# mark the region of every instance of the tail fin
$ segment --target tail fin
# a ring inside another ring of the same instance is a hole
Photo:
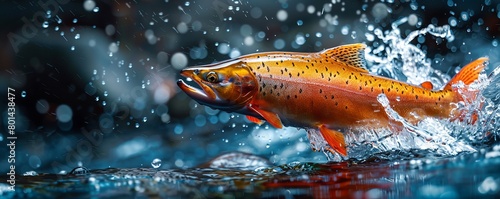
[[[452,85],[462,81],[465,85],[469,85],[478,79],[480,73],[485,67],[489,58],[481,57],[463,67],[448,83],[444,88],[444,90],[452,91],[457,92],[459,91],[452,89]],[[477,121],[478,117],[477,109],[471,112],[466,110],[461,110],[463,111],[458,111],[454,118],[462,121],[466,120],[468,123],[473,124]],[[476,98],[479,91],[468,91],[465,93],[459,94],[457,93],[455,100],[458,101],[464,101],[469,104],[473,102]],[[465,99],[463,95],[467,96]]]
[[[480,73],[485,67],[486,63],[489,59],[485,57],[481,57],[463,67],[448,83],[444,88],[444,90],[452,90],[452,85],[457,83],[461,81],[466,85],[468,85],[477,80]]]

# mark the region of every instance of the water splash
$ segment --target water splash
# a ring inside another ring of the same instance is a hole
[[[323,151],[330,161],[342,161],[348,158],[363,159],[371,157],[375,154],[390,159],[412,158],[416,156],[452,156],[461,153],[475,152],[487,142],[498,139],[500,132],[497,127],[500,126],[500,107],[498,103],[500,96],[498,89],[500,82],[500,70],[497,66],[493,73],[489,76],[481,74],[478,80],[470,85],[457,84],[453,87],[463,98],[464,102],[457,103],[458,111],[463,113],[457,120],[451,121],[447,119],[426,118],[416,124],[408,122],[394,110],[390,107],[390,102],[384,94],[380,94],[377,99],[393,122],[403,124],[403,126],[395,125],[385,128],[376,129],[366,128],[355,128],[346,130],[346,140],[349,156],[343,157],[336,153],[329,152],[328,145],[320,133],[315,130],[307,130],[312,150]],[[402,38],[398,26],[406,21],[394,22],[391,30],[384,32],[379,29],[374,29],[374,34],[381,42],[376,45],[368,47],[365,56],[372,73],[381,74],[417,85],[430,79],[434,86],[440,87],[449,81],[450,77],[432,68],[430,59],[426,59],[426,54],[418,47],[410,42],[423,34],[429,34],[452,41],[454,37],[448,25],[437,27],[431,24],[426,28],[410,32],[406,38]]]

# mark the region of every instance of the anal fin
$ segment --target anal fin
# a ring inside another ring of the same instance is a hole
[[[344,135],[340,132],[333,130],[329,129],[324,125],[319,125],[319,130],[323,137],[327,142],[333,150],[344,156],[347,156],[347,152],[345,140]]]

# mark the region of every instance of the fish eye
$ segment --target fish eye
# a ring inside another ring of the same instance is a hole
[[[206,80],[211,83],[215,83],[219,82],[219,77],[217,73],[212,71],[210,72],[206,75]]]

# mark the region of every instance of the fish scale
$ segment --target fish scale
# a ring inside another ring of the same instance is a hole
[[[456,90],[451,85],[461,81],[467,85],[476,80],[479,74],[483,69],[487,58],[480,58],[464,67],[442,90],[432,90],[432,84],[425,82],[421,86],[417,86],[384,77],[372,75],[365,69],[363,56],[364,44],[352,44],[337,47],[314,53],[274,52],[257,53],[214,64],[184,69],[181,74],[192,79],[201,86],[202,90],[197,89],[186,84],[182,81],[177,82],[181,89],[198,102],[205,105],[223,110],[245,114],[250,121],[261,124],[265,120],[275,127],[292,126],[316,130],[320,132],[329,145],[326,150],[346,156],[347,152],[344,136],[340,131],[350,128],[363,127],[373,128],[386,127],[393,124],[377,99],[380,94],[385,94],[389,100],[391,108],[408,121],[412,123],[416,123],[426,117],[456,119],[461,112],[455,111],[456,103],[463,100]]]

